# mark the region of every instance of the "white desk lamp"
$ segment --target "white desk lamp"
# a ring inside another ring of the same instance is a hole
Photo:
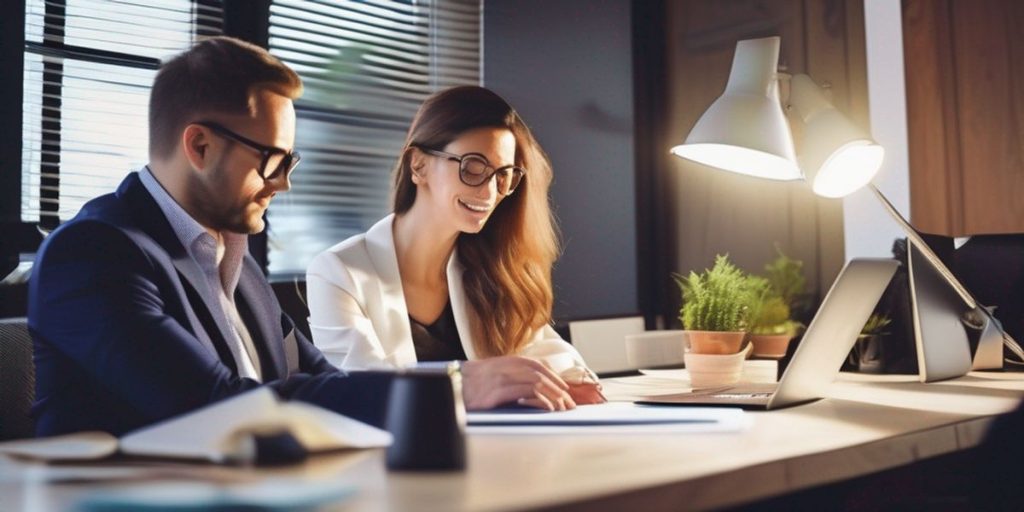
[[[871,182],[881,166],[885,150],[832,105],[817,84],[804,74],[790,76],[790,92],[787,105],[803,124],[799,155],[794,149],[793,139],[779,96],[779,79],[787,76],[777,72],[780,37],[738,41],[726,90],[701,116],[683,143],[671,149],[673,154],[714,168],[757,177],[779,180],[806,179],[816,194],[832,198],[843,197],[867,185],[909,236],[908,255],[912,271],[915,263],[944,280],[964,304],[969,316],[984,325],[973,363],[974,369],[1002,367],[1002,346],[1004,342],[1020,356],[1024,355],[989,312],[978,303],[929,248],[920,236]],[[918,309],[935,303],[917,296],[911,279],[915,330],[922,381],[928,381],[959,376],[973,367],[965,336],[942,340],[931,352],[937,357],[926,359],[930,350],[922,346],[922,331],[930,328],[919,319]],[[930,290],[935,286],[919,286]]]

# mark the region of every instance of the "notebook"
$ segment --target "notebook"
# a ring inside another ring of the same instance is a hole
[[[257,455],[254,451],[256,437],[267,433],[288,432],[305,451],[314,452],[347,448],[387,447],[393,439],[388,432],[308,403],[280,401],[270,388],[261,387],[256,389],[126,434],[119,439],[105,432],[82,432],[60,436],[12,441],[0,443],[0,454],[47,460],[78,460],[99,459],[118,453],[138,456],[202,460],[218,463],[248,462]]]
[[[791,361],[777,384],[741,384],[727,387],[697,390],[692,392],[648,397],[635,403],[647,405],[717,405],[750,409],[775,409],[813,401],[823,397],[828,386],[833,380],[899,265],[897,261],[889,259],[865,259],[852,259],[841,271],[807,330]]]

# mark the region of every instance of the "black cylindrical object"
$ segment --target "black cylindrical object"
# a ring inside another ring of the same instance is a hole
[[[387,468],[395,470],[460,470],[465,468],[465,413],[461,393],[461,375],[457,372],[424,372],[412,370],[394,376],[389,395],[387,418],[387,430],[394,436],[393,444],[387,449]]]

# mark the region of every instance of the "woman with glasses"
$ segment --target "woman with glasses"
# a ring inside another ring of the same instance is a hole
[[[315,343],[332,363],[343,369],[402,367],[425,361],[467,361],[462,365],[463,395],[468,409],[484,409],[511,402],[551,410],[571,409],[578,404],[603,402],[598,383],[577,352],[550,328],[552,301],[551,268],[559,249],[547,198],[552,175],[548,159],[518,114],[499,96],[485,88],[468,86],[449,89],[427,99],[414,118],[394,174],[394,213],[379,221],[366,232],[343,241],[316,257],[307,271],[310,324]]]

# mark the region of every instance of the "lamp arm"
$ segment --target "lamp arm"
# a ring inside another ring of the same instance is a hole
[[[958,294],[968,308],[973,309],[978,309],[978,302],[931,249],[914,227],[907,222],[887,198],[872,182],[866,186],[871,190],[896,222],[903,230],[908,238],[945,280]]]
[[[932,266],[957,293],[969,309],[969,313],[982,314],[996,326],[1003,339],[1003,345],[1010,349],[1020,360],[1024,362],[1024,349],[1003,329],[1001,324],[987,307],[981,306],[978,302],[932,250],[913,226],[908,223],[886,197],[873,183],[868,183],[868,187],[906,234],[909,240],[929,262]],[[1008,359],[1009,362],[1018,363]]]

